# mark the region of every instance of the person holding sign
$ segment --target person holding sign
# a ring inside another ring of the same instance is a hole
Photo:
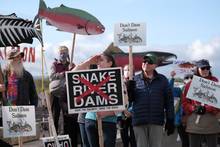
[[[190,87],[191,83],[191,80],[190,82],[186,84],[183,94],[183,100],[182,102],[184,111],[188,116],[186,124],[186,130],[189,134],[190,146],[193,147],[200,147],[203,140],[203,138],[205,138],[207,142],[207,146],[210,147],[217,147],[217,138],[219,131],[220,133],[220,128],[219,123],[216,117],[216,116],[220,111],[220,110],[214,107],[205,104],[201,104],[200,102],[193,100],[190,99],[186,97]],[[196,62],[196,67],[194,75],[210,80],[217,82],[218,80],[217,78],[212,75],[211,70],[210,72],[211,67],[208,60],[203,59]]]
[[[32,75],[27,71],[26,71],[23,65],[23,61],[24,53],[16,49],[13,49],[9,51],[7,55],[8,63],[5,70],[3,70],[4,77],[6,90],[6,97],[4,100],[4,105],[9,106],[29,105],[32,105],[37,106],[38,104],[38,96],[36,90],[35,84]]]
[[[136,140],[138,147],[148,147],[146,146],[155,147],[161,147],[162,145],[163,130],[164,120],[166,120],[165,126],[165,130],[169,136],[174,133],[175,126],[174,125],[174,101],[171,88],[168,79],[163,75],[159,73],[155,70],[159,62],[157,56],[151,53],[149,53],[144,56],[142,64],[142,73],[138,74],[134,76],[134,80],[130,80],[128,86],[129,99],[133,102],[133,111],[132,122]],[[166,117],[163,115],[166,114]]]
[[[97,121],[98,118],[101,118],[102,122],[102,126],[104,141],[104,147],[115,147],[117,128],[116,130],[116,125],[117,119],[116,115],[114,111],[102,111],[100,112],[87,112],[86,116],[85,125],[86,132],[88,137],[88,142],[89,140],[90,147],[99,147],[99,139]],[[96,55],[90,58],[84,62],[74,68],[74,70],[78,70],[89,69],[90,65],[93,64],[97,64],[99,69],[103,68],[107,68],[116,67],[115,61],[112,55],[105,53],[104,53],[100,55]]]

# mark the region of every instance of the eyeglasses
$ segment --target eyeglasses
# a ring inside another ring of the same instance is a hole
[[[206,70],[204,69],[209,70],[210,70],[211,67],[207,66],[208,67],[201,67],[201,70]]]
[[[143,63],[154,64],[154,63],[151,59],[147,58],[148,59],[145,59],[144,58]]]
[[[192,79],[192,77],[184,77],[184,80]]]

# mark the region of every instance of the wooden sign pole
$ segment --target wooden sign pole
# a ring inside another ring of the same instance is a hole
[[[20,135],[18,138],[19,147],[23,147],[23,139]]]
[[[104,147],[103,133],[102,124],[102,119],[97,115],[98,131],[99,141],[99,143],[100,147]]]
[[[56,129],[55,128],[53,119],[52,114],[50,100],[50,96],[46,93],[48,92],[44,92],[45,97],[46,95],[47,110],[48,108],[49,117],[48,121],[50,126],[51,131],[49,132],[52,132],[52,136],[56,139],[55,140],[56,147],[60,147],[60,146],[57,136]]]
[[[132,46],[129,46],[129,80],[132,80],[133,78],[133,57],[132,50]]]
[[[70,62],[70,69],[72,67],[74,54],[75,43],[76,37],[76,33],[74,33],[73,36],[73,40],[71,53]]]

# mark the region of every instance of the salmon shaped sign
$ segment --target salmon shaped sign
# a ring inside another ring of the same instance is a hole
[[[78,9],[70,8],[62,4],[61,3],[60,7],[51,8],[47,7],[44,1],[42,0],[40,0],[38,15],[38,17],[46,19],[46,23],[49,25],[51,25],[57,27],[59,31],[61,31],[79,34],[84,35],[94,35],[103,33],[105,29],[104,27],[97,18],[85,11]]]
[[[142,70],[142,66],[143,58],[146,54],[150,53],[156,55],[158,59],[158,66],[163,66],[171,64],[173,64],[173,60],[178,58],[177,57],[175,54],[167,52],[155,51],[147,51],[145,52],[137,52],[133,53],[133,59],[134,71],[140,71]],[[104,52],[109,53],[113,55],[116,62],[116,65],[120,67],[124,67],[125,65],[129,64],[128,53],[123,52],[121,49],[116,46],[112,45],[114,44],[112,42]]]

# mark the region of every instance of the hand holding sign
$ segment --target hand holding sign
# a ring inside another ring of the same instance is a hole
[[[205,114],[206,110],[203,102],[201,105],[202,106],[196,106],[195,111],[198,115],[197,116],[195,123],[196,124],[198,124],[200,120],[201,115]]]
[[[196,106],[195,109],[195,113],[199,114],[200,115],[204,115],[206,113],[206,109],[205,106],[198,105],[200,106]]]

